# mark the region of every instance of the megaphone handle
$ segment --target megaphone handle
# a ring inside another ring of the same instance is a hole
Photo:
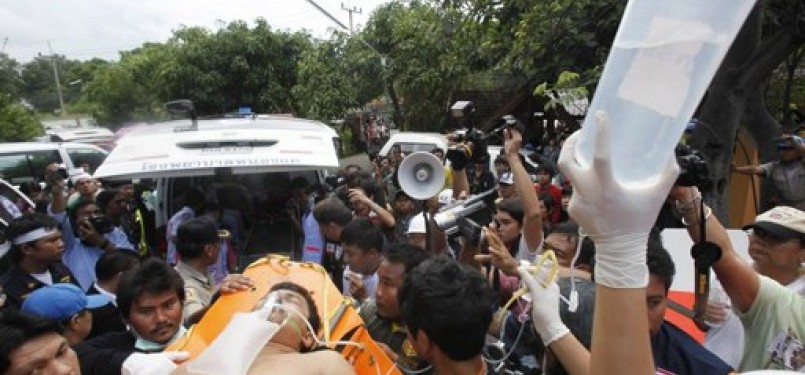
[[[426,239],[425,244],[426,247],[425,250],[428,254],[433,252],[433,241],[431,237],[432,231],[430,227],[430,223],[429,218],[427,214],[427,201],[423,199],[422,205],[423,209],[422,214],[424,219]]]

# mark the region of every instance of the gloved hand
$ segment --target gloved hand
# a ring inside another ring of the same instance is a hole
[[[132,353],[123,363],[121,373],[123,375],[164,375],[169,374],[179,366],[175,363],[189,359],[189,353],[182,351],[165,351],[167,352],[153,353],[146,354],[144,353]]]
[[[614,288],[644,288],[648,282],[648,271],[645,263],[648,234],[670,189],[675,182],[679,172],[674,155],[670,153],[668,161],[657,173],[655,178],[644,181],[626,183],[619,180],[611,162],[611,138],[608,121],[604,113],[596,113],[598,124],[592,163],[583,166],[576,158],[577,148],[581,132],[576,132],[567,139],[560,154],[558,166],[569,179],[574,188],[569,207],[570,215],[588,236],[592,238],[596,246],[596,259],[595,276],[597,283]]]
[[[525,283],[529,290],[531,298],[531,314],[534,327],[546,347],[553,342],[557,340],[570,332],[560,318],[560,293],[559,288],[556,282],[552,282],[545,288],[539,283],[528,269],[521,266],[518,270],[520,274],[521,280]]]

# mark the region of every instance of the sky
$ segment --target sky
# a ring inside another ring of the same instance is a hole
[[[147,42],[165,42],[180,25],[192,26],[202,26],[214,31],[234,20],[244,20],[252,24],[257,17],[265,18],[274,30],[293,31],[308,30],[313,36],[327,38],[329,28],[339,28],[336,24],[317,10],[306,0],[80,0],[0,0],[0,50],[21,63],[29,62],[40,53],[44,55],[50,54],[49,41],[53,51],[70,59],[87,60],[97,57],[109,60],[117,60],[119,51],[131,50]],[[358,7],[362,12],[353,14],[353,22],[357,30],[366,23],[373,9],[388,0],[313,0],[344,24],[349,26],[349,13],[341,9],[343,5],[348,8]]]

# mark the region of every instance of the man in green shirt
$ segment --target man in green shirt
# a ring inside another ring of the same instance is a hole
[[[407,333],[403,322],[397,297],[398,290],[408,272],[429,257],[428,253],[418,247],[408,244],[395,244],[388,247],[384,252],[384,258],[377,271],[379,280],[374,299],[369,298],[360,306],[360,315],[373,339],[388,348],[387,352],[396,362],[398,367],[414,370],[421,367],[422,362],[407,339]]]

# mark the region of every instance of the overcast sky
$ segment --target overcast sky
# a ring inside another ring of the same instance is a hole
[[[28,62],[39,53],[49,54],[48,40],[56,53],[64,55],[71,59],[87,60],[95,57],[117,60],[119,51],[133,49],[145,42],[162,42],[168,39],[180,25],[201,26],[216,30],[230,21],[240,19],[252,23],[258,16],[266,19],[273,29],[294,31],[307,29],[316,37],[326,37],[329,28],[338,26],[305,0],[70,0],[0,0],[0,49],[19,62]],[[387,0],[314,0],[344,24],[349,24],[348,12],[341,10],[342,1],[345,6],[362,8],[362,14],[354,14],[354,23],[356,27],[364,24],[373,9]]]

